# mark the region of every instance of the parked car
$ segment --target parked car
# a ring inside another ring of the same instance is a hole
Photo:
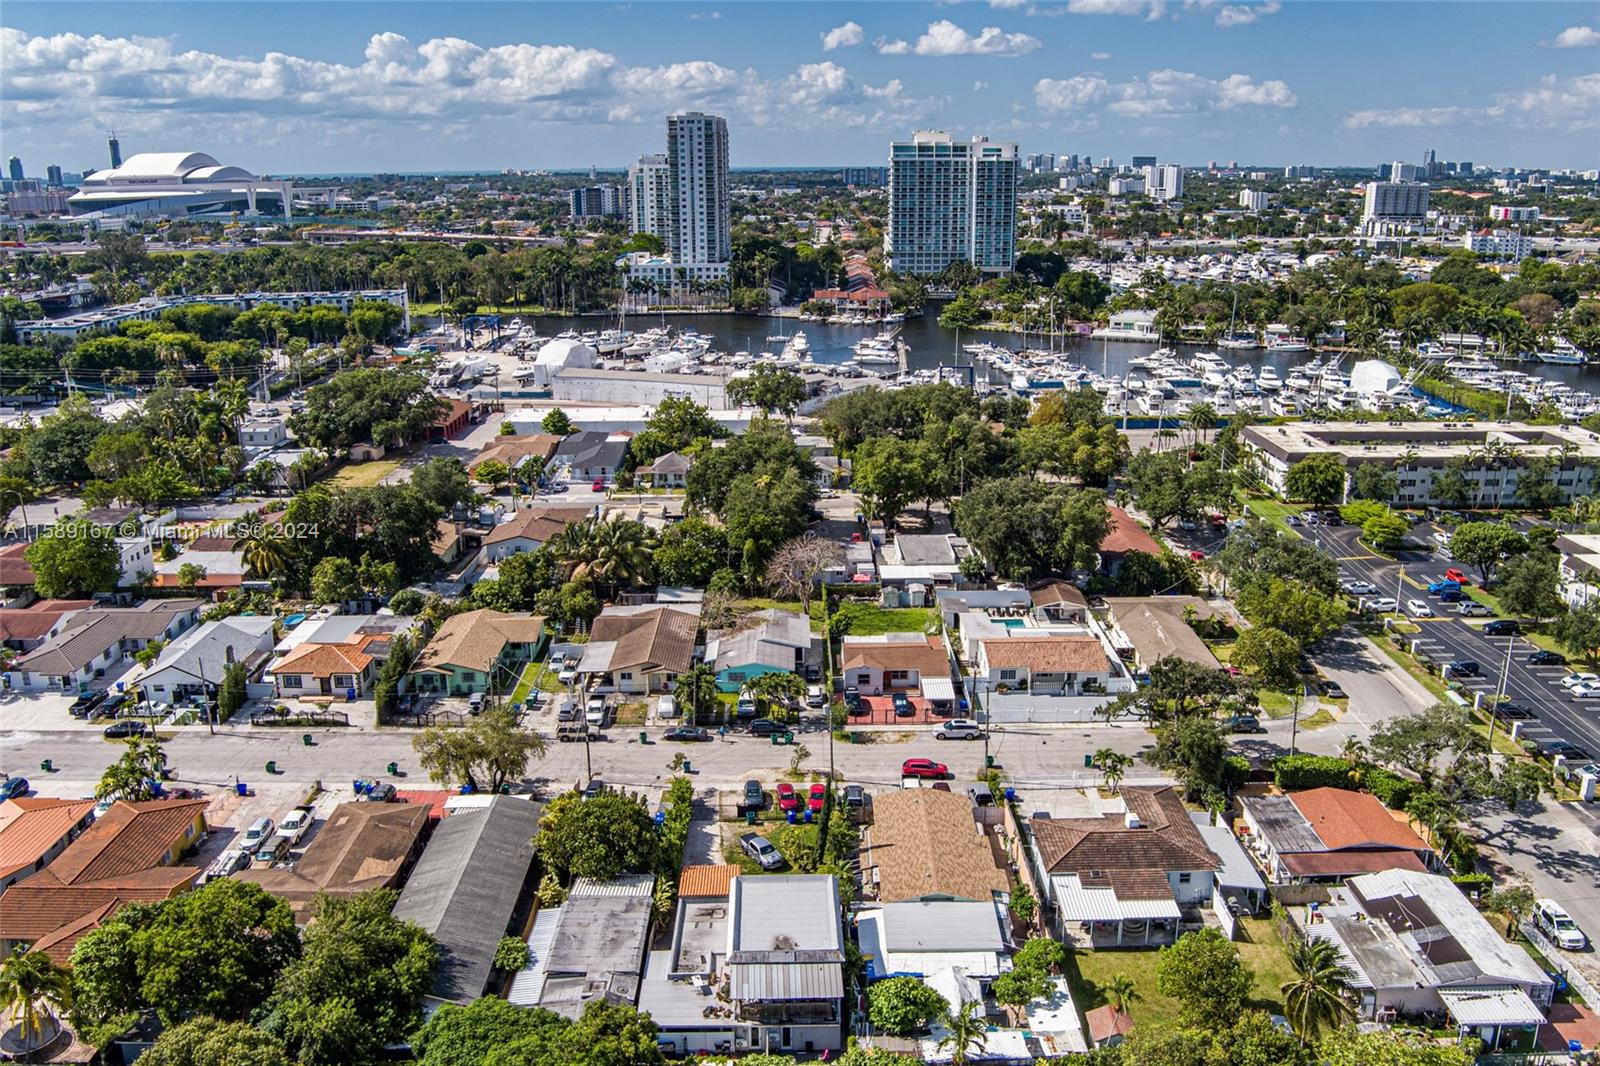
[[[824,807],[826,800],[827,788],[825,784],[818,782],[810,786],[807,805],[812,812],[820,812]]]
[[[289,856],[292,845],[292,841],[286,834],[278,833],[262,843],[253,854],[253,865],[265,867],[286,860]]]
[[[739,837],[741,849],[752,858],[765,870],[777,869],[784,864],[783,856],[768,839],[757,833],[745,833]]]
[[[1361,605],[1363,610],[1379,613],[1395,612],[1398,608],[1397,602],[1394,598],[1384,597],[1372,597],[1362,601]]]
[[[749,724],[748,730],[751,736],[768,736],[785,734],[787,727],[782,723],[769,719],[758,719]]]
[[[1585,672],[1572,672],[1560,679],[1560,685],[1569,688],[1579,684],[1600,682],[1600,674]]]
[[[949,773],[948,768],[944,764],[923,758],[912,758],[904,760],[902,766],[901,777],[931,778],[936,779],[946,777]]]
[[[1552,758],[1559,756],[1569,763],[1586,761],[1591,758],[1590,754],[1586,749],[1565,741],[1554,740],[1540,743],[1540,753]]]
[[[1455,582],[1461,585],[1466,585],[1470,583],[1462,570],[1453,567],[1446,570],[1445,575],[1446,580]]]
[[[764,791],[759,781],[753,779],[745,781],[742,805],[745,809],[758,811],[765,807],[766,800]]]
[[[1524,721],[1537,720],[1536,713],[1514,702],[1506,701],[1494,705],[1492,710],[1495,717],[1505,721]]]
[[[1556,652],[1540,649],[1529,654],[1527,661],[1530,665],[1547,666],[1563,666],[1567,664],[1566,657]]]
[[[848,685],[844,690],[844,701],[851,715],[866,713],[865,706],[862,702],[858,687]]]
[[[1225,723],[1225,728],[1229,733],[1240,734],[1265,734],[1267,730],[1255,715],[1241,714],[1230,716]]]
[[[1482,631],[1485,635],[1498,636],[1502,635],[1513,636],[1520,632],[1520,628],[1517,622],[1509,619],[1496,619],[1487,623],[1482,627]]]
[[[147,728],[143,722],[130,719],[117,721],[103,730],[103,736],[112,739],[121,739],[145,736]]]
[[[212,862],[200,879],[201,884],[227,877],[250,865],[251,853],[243,848],[233,848],[225,851]]]
[[[1419,599],[1409,599],[1406,604],[1406,612],[1415,617],[1432,617],[1433,613],[1430,606],[1424,601]]]
[[[1600,698],[1600,682],[1584,682],[1568,687],[1569,697],[1577,699]]]
[[[477,715],[482,712],[486,704],[487,697],[485,693],[479,692],[474,692],[469,695],[468,700],[468,710],[470,714]]]
[[[246,828],[240,839],[240,844],[247,852],[252,854],[266,841],[272,837],[276,830],[276,825],[273,819],[269,817],[261,817]]]
[[[582,719],[582,712],[579,702],[569,697],[562,697],[557,706],[557,721],[563,723],[576,721]]]
[[[391,802],[396,798],[397,790],[393,784],[388,782],[376,782],[361,798],[367,802],[384,803]]]
[[[1207,557],[1204,551],[1197,549],[1193,549],[1188,552],[1189,558],[1193,561],[1198,562],[1202,561]]]
[[[672,694],[664,694],[657,699],[657,716],[664,718],[671,718],[677,716],[677,706],[675,698]]]
[[[705,728],[687,725],[680,725],[667,730],[663,735],[663,739],[668,741],[689,742],[707,742],[711,740],[711,733]]]
[[[806,705],[811,708],[818,709],[826,705],[826,696],[821,684],[812,684],[807,687]]]
[[[96,707],[91,707],[86,716],[86,720],[93,721],[100,718],[114,718],[128,701],[129,697],[124,693],[114,693],[108,697]]]
[[[1377,587],[1369,582],[1361,580],[1343,582],[1343,591],[1350,594],[1361,596],[1372,595],[1378,592]]]
[[[1474,677],[1479,675],[1480,667],[1476,660],[1464,659],[1447,662],[1443,668],[1443,677]]]
[[[590,696],[587,702],[585,714],[586,721],[597,729],[605,727],[607,714],[607,702],[604,696],[596,694]]]
[[[967,794],[975,806],[992,806],[995,802],[993,793],[987,784],[980,782],[968,788]]]
[[[0,801],[12,799],[26,794],[29,790],[29,781],[25,778],[6,775],[0,779]]]
[[[577,666],[580,660],[578,656],[567,656],[561,663],[557,675],[558,681],[563,685],[571,683],[576,677]]]
[[[777,805],[780,810],[786,812],[798,809],[800,801],[794,785],[788,782],[780,782],[776,787]]]
[[[1450,580],[1442,580],[1430,583],[1427,588],[1429,595],[1437,595],[1446,591],[1461,592],[1461,585],[1457,582]]]
[[[278,828],[278,832],[289,837],[291,845],[298,844],[309,828],[313,820],[313,809],[309,806],[303,805],[295,808],[285,816]]]
[[[589,731],[589,723],[585,720],[573,720],[559,723],[556,732],[557,742],[574,742],[583,741],[587,738]]]
[[[1342,688],[1337,682],[1330,679],[1319,680],[1318,687],[1321,695],[1334,699],[1341,699],[1346,697],[1346,694]]]
[[[892,696],[892,702],[894,713],[897,717],[908,717],[915,715],[915,707],[904,692],[895,692]]]
[[[747,690],[739,692],[736,704],[736,717],[740,719],[749,719],[754,718],[757,712],[757,705],[754,695]]]
[[[1439,599],[1441,603],[1450,604],[1457,604],[1463,602],[1466,598],[1464,592],[1458,589],[1446,589],[1439,594]]]
[[[1487,617],[1493,613],[1487,606],[1472,600],[1462,600],[1457,607],[1458,614],[1468,617]]]
[[[1565,950],[1579,951],[1585,949],[1588,943],[1586,935],[1563,907],[1553,899],[1541,898],[1536,901],[1533,915],[1535,926],[1559,947]]]
[[[935,738],[939,740],[979,740],[983,738],[983,732],[974,721],[963,719],[953,719],[937,729],[934,734]]]
[[[106,700],[107,692],[103,691],[81,695],[68,707],[69,714],[76,718],[87,718],[94,709]]]
[[[843,802],[847,809],[859,809],[864,807],[866,802],[866,794],[862,786],[851,784],[844,787],[843,794]]]

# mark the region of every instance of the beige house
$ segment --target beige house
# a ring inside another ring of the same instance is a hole
[[[419,656],[408,677],[412,691],[450,695],[464,695],[489,692],[496,688],[510,689],[522,664],[536,659],[545,641],[544,617],[526,613],[506,613],[486,608],[453,616],[441,626]]]

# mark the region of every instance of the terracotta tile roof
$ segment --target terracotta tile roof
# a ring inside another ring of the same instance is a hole
[[[590,644],[609,641],[616,644],[609,661],[609,671],[634,667],[678,673],[686,672],[692,665],[699,625],[698,612],[661,605],[647,610],[632,612],[603,611],[591,625]]]
[[[487,545],[522,537],[544,544],[557,536],[569,525],[591,516],[591,509],[583,507],[533,507],[517,512],[505,522],[499,524],[481,539]]]
[[[37,577],[23,555],[29,545],[25,543],[17,543],[0,548],[0,585],[9,586],[32,586]]]
[[[443,624],[419,656],[417,669],[435,668],[448,665],[484,672],[490,670],[508,642],[538,643],[543,637],[544,617],[523,613],[511,614],[489,609],[481,609],[453,616]]]
[[[358,641],[347,644],[301,644],[273,669],[275,674],[301,674],[316,678],[328,677],[335,673],[361,674],[375,658],[363,649],[374,640],[387,640],[377,635],[363,635]]]
[[[1298,878],[1347,877],[1396,869],[1425,873],[1430,872],[1420,857],[1413,851],[1388,848],[1379,850],[1351,850],[1279,854],[1279,858],[1290,875]]]
[[[970,799],[963,794],[930,789],[908,789],[887,794],[873,800],[873,821],[861,859],[861,868],[876,867],[879,899],[884,903],[939,897],[985,902],[1010,889],[1010,875],[996,864],[993,851],[974,818]]]
[[[49,866],[48,873],[63,883],[72,884],[116,878],[157,866],[196,819],[202,817],[208,804],[205,800],[159,800],[137,803],[118,801]]]
[[[1091,1042],[1098,1044],[1118,1036],[1125,1036],[1133,1030],[1133,1021],[1128,1013],[1116,1009],[1109,1005],[1103,1005],[1087,1012],[1085,1016]]]
[[[471,411],[471,405],[465,401],[457,398],[440,397],[444,402],[441,412],[430,424],[436,427],[445,428],[460,420],[469,416]]]
[[[730,893],[732,880],[740,873],[740,867],[733,865],[718,864],[714,865],[688,865],[681,870],[678,883],[678,898],[726,898]]]
[[[429,807],[411,803],[372,804],[351,802],[336,806],[292,868],[274,867],[243,870],[235,878],[252,882],[289,901],[302,918],[317,894],[352,895],[374,888],[396,886],[429,821]]]
[[[0,640],[35,640],[43,637],[66,615],[92,607],[94,600],[43,600],[21,609],[0,609]]]
[[[1093,871],[1158,871],[1216,869],[1221,861],[1209,850],[1175,789],[1169,786],[1150,788],[1128,786],[1120,791],[1129,812],[1137,816],[1140,825],[1129,827],[1123,814],[1107,814],[1098,818],[1032,819],[1030,825],[1046,871],[1084,875]]]
[[[475,471],[479,465],[491,461],[500,461],[513,469],[530,458],[550,459],[563,438],[559,435],[542,434],[508,435],[495,438],[491,443],[484,445],[478,454],[468,465],[469,471]]]
[[[0,802],[0,880],[8,877],[19,869],[33,865],[90,814],[96,804],[93,800],[22,798]]]
[[[994,638],[980,641],[989,667],[1025,668],[1034,673],[1092,673],[1105,672],[1109,665],[1099,641],[1091,637],[1044,636],[1038,637]]]
[[[1427,846],[1415,832],[1371,794],[1329,787],[1324,787],[1292,793],[1289,798],[1329,850],[1362,847],[1381,846],[1418,851],[1427,851]]]
[[[908,638],[902,641],[882,641],[845,638],[841,652],[844,668],[849,669],[862,667],[899,670],[915,670],[922,674],[939,675],[949,673],[948,655],[937,637],[917,634],[899,634]]]
[[[1108,503],[1108,530],[1099,547],[1101,554],[1124,554],[1128,552],[1137,552],[1153,555],[1161,555],[1162,546],[1123,509]]]

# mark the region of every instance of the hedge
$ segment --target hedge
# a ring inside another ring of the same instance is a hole
[[[1274,764],[1275,781],[1277,786],[1287,791],[1296,791],[1321,787],[1352,788],[1352,766],[1346,759],[1331,756],[1293,755],[1278,758]]]
[[[1230,755],[1225,757],[1223,768],[1223,784],[1229,791],[1236,790],[1244,784],[1249,778],[1251,767],[1249,760],[1243,755]]]
[[[1362,774],[1362,787],[1374,795],[1385,807],[1395,810],[1403,810],[1418,788],[1418,784],[1391,771],[1377,767],[1367,767]]]
[[[1492,876],[1486,873],[1473,872],[1464,874],[1456,874],[1451,876],[1451,881],[1465,894],[1475,899],[1487,894],[1492,888],[1493,882]]]

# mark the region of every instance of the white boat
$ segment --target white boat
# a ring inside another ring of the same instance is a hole
[[[1251,350],[1259,347],[1256,338],[1252,335],[1235,334],[1220,338],[1217,342],[1218,348],[1226,350]]]
[[[1256,378],[1256,385],[1259,390],[1266,392],[1275,392],[1283,388],[1283,383],[1273,366],[1262,367]]]
[[[784,354],[793,356],[797,361],[809,354],[809,346],[806,334],[802,331],[797,330],[788,340],[784,349]]]
[[[1280,416],[1294,416],[1300,414],[1300,405],[1291,397],[1280,393],[1271,397],[1268,403],[1269,410],[1274,414]]]
[[[856,354],[851,361],[859,365],[875,365],[889,366],[898,365],[899,359],[897,355],[889,352],[870,350],[858,350]]]
[[[1270,352],[1304,352],[1309,350],[1309,345],[1305,340],[1292,336],[1280,336],[1269,341],[1266,349]]]
[[[1535,356],[1539,362],[1556,365],[1581,365],[1585,364],[1585,358],[1581,352],[1575,350],[1571,351],[1536,351]]]
[[[1010,383],[1011,388],[1018,392],[1025,392],[1030,390],[1032,386],[1026,374],[1019,371],[1011,376]]]

